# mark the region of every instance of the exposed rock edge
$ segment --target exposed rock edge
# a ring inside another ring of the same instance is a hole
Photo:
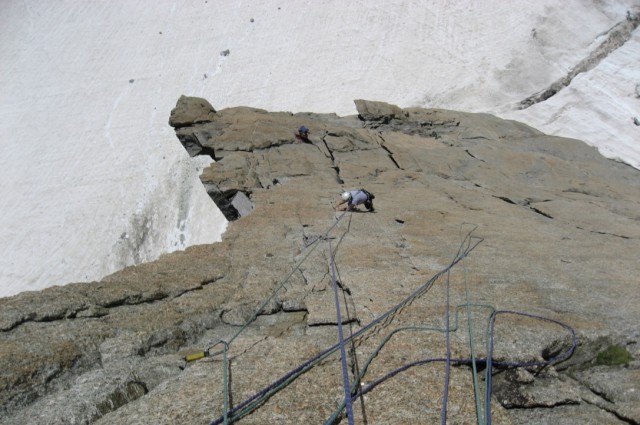
[[[362,365],[383,339],[402,326],[443,328],[447,282],[452,311],[469,300],[475,307],[459,310],[457,331],[451,333],[452,358],[468,358],[471,334],[478,358],[486,356],[486,324],[490,308],[525,312],[561,321],[577,331],[578,347],[568,360],[548,367],[494,368],[493,423],[640,423],[640,376],[638,359],[640,216],[640,172],[604,158],[581,141],[547,136],[525,125],[487,115],[441,110],[403,109],[381,102],[357,100],[358,116],[344,117],[328,114],[273,112],[244,107],[216,110],[198,98],[181,97],[180,113],[171,113],[178,138],[192,155],[207,154],[217,159],[200,177],[210,194],[244,193],[254,209],[230,224],[222,243],[193,247],[111,275],[100,282],[72,284],[0,299],[0,417],[3,424],[207,424],[223,415],[223,367],[221,354],[187,364],[184,355],[204,350],[220,339],[229,341],[231,407],[237,407],[250,396],[337,342],[328,242],[334,247],[345,332],[359,332],[450,264],[468,231],[482,243],[460,264],[348,349],[351,373]],[[445,372],[441,363],[414,367],[390,379],[353,405],[358,423],[432,423],[439,422]],[[244,416],[241,423],[322,423],[335,411],[343,396],[339,357],[335,353]],[[571,347],[570,334],[549,322],[506,315],[496,321],[494,360],[517,362],[541,361]],[[396,333],[373,360],[363,380],[364,385],[407,363],[446,356],[443,332],[406,330]],[[470,367],[454,366],[450,376],[448,410],[457,423],[475,423],[476,415]],[[326,239],[318,239],[337,221],[334,206],[342,190],[365,187],[376,195],[376,212],[344,215]],[[620,365],[597,364],[598,354],[622,346],[634,360]],[[292,133],[302,124],[311,129],[310,143],[297,142]]]

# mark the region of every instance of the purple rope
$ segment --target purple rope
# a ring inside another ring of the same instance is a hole
[[[402,301],[387,311],[382,315],[350,336],[347,340],[353,340],[368,331],[379,323],[384,321],[395,313],[408,302],[430,288],[434,282],[460,262],[482,242],[482,238],[473,244],[469,244],[464,250],[460,250],[452,262],[444,269],[434,275],[430,279]],[[242,409],[258,399],[277,389],[285,383],[292,377],[303,373],[310,369],[321,359],[327,356],[338,348],[340,344],[336,344],[313,358],[295,368],[241,403],[229,412],[233,422],[233,416]],[[209,425],[218,425],[223,422],[223,416],[211,421]],[[343,212],[339,219],[345,214]],[[471,238],[470,233],[467,238]]]
[[[491,370],[491,365],[507,367],[543,366],[566,360],[573,354],[577,345],[577,339],[575,331],[569,326],[559,321],[531,314],[512,311],[495,311],[491,318],[490,341],[487,357],[484,361],[487,365],[487,369]],[[554,323],[570,331],[573,340],[571,348],[545,361],[515,362],[492,362],[494,325],[497,314],[514,314],[542,320]],[[344,340],[341,335],[342,344],[336,344],[294,369],[237,406],[231,410],[231,420],[234,421],[233,415],[254,401],[274,390],[278,390],[293,377],[298,376],[310,369],[320,360],[341,347],[344,364],[346,361],[346,356],[344,348]],[[350,336],[347,340],[351,340],[363,334],[398,311],[405,304],[425,291],[441,276],[452,268],[472,251],[480,242],[468,245],[464,250],[460,249],[454,260],[446,268],[435,275],[403,301],[387,311],[381,316]],[[352,396],[345,397],[345,403],[351,403],[359,397],[369,392],[383,382],[408,369],[417,366],[437,362],[447,362],[454,365],[471,365],[474,359],[451,359],[449,352],[446,358],[435,358],[421,360],[407,364],[388,373],[370,384]],[[486,411],[488,421],[486,425],[490,425],[491,415],[490,403],[491,395],[491,373],[487,379],[487,400],[489,400],[489,407]],[[220,417],[209,425],[219,425],[224,419]],[[338,322],[341,326],[340,312],[338,308]],[[476,363],[482,363],[483,359],[475,359]],[[332,267],[336,266],[332,262]]]
[[[487,354],[486,381],[485,408],[485,425],[491,425],[491,409],[490,409],[492,389],[492,363],[499,366],[514,367],[543,366],[558,362],[564,361],[572,355],[577,345],[577,337],[574,329],[567,325],[559,321],[552,319],[532,314],[506,310],[498,310],[493,313],[490,319],[490,342]],[[557,355],[546,361],[514,362],[492,362],[494,342],[494,330],[495,320],[498,314],[510,314],[528,317],[553,323],[565,328],[570,331],[572,338],[572,345],[570,349],[564,353]]]
[[[574,329],[567,325],[559,321],[552,319],[527,313],[503,310],[494,312],[491,319],[490,351],[487,359],[475,359],[476,363],[486,362],[488,370],[492,365],[503,367],[515,367],[544,366],[563,361],[571,357],[577,346],[577,337]],[[491,358],[493,346],[493,337],[495,317],[498,314],[511,314],[523,316],[546,321],[556,324],[566,329],[571,333],[572,339],[572,344],[569,349],[545,361],[514,362],[502,361],[492,361]],[[438,362],[449,362],[453,365],[469,365],[473,363],[473,359],[430,358],[411,362],[389,372],[363,388],[353,396],[354,400],[366,394],[385,381],[413,367]],[[490,402],[492,389],[491,385],[491,373],[487,380],[487,398]],[[491,420],[491,408],[486,408],[488,424]]]

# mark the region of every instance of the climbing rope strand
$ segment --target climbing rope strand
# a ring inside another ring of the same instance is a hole
[[[218,340],[220,341],[215,342],[208,347],[207,352],[217,345],[222,344],[223,346],[222,350],[223,354],[223,361],[222,365],[223,369],[223,382],[224,388],[223,411],[223,419],[224,425],[228,425],[229,405],[229,378],[228,380],[229,364],[227,354],[229,348],[228,343],[222,340]]]
[[[484,425],[484,419],[480,397],[480,393],[481,391],[478,378],[477,364],[475,352],[475,345],[473,332],[474,328],[471,316],[471,307],[467,276],[466,266],[463,264],[465,299],[465,307],[467,315],[467,326],[469,337],[469,345],[471,358],[472,376],[474,394],[474,398],[476,409],[476,419],[478,425]]]
[[[404,326],[393,330],[383,338],[383,339],[372,352],[365,362],[362,368],[358,374],[354,379],[354,383],[352,384],[352,388],[360,388],[362,379],[363,379],[367,372],[369,367],[387,343],[398,333],[408,331],[428,331],[445,332],[445,328],[440,328],[425,326]],[[341,412],[345,407],[344,399],[340,406],[336,409],[331,417],[324,422],[325,425],[330,425],[335,423]],[[448,330],[450,332],[457,332],[459,325],[459,311],[467,305],[458,305],[455,310],[454,321],[454,326]],[[495,310],[491,305],[478,304],[474,304],[473,307],[487,308],[493,312]],[[356,399],[355,394],[353,394],[353,399]]]
[[[333,288],[336,311],[339,340],[341,359],[343,381],[347,413],[347,417],[349,425],[354,425],[353,411],[351,399],[351,393],[350,380],[348,374],[348,370],[346,352],[342,326],[342,322],[338,292],[335,265],[335,259],[331,248],[331,244],[330,240],[328,244],[329,250],[329,256],[331,260],[332,280],[332,286]]]
[[[307,248],[312,245],[314,245],[294,267],[288,275],[279,284],[271,294],[254,312],[251,318],[245,322],[241,328],[229,339],[228,344],[230,344],[252,323],[253,323],[263,310],[289,280],[311,254],[318,245],[317,242],[326,238],[330,232],[334,229],[344,216],[345,212],[337,217],[335,222],[321,235],[305,246]],[[210,353],[211,356],[219,354],[219,352],[215,353]]]
[[[349,326],[349,332],[350,354],[353,365],[352,366],[352,372],[354,376],[354,382],[351,386],[351,396],[357,392],[357,388],[356,377],[360,374],[360,369],[356,347],[356,342],[354,338],[352,338],[354,333],[353,328],[354,319],[352,320],[349,309],[349,303],[346,295],[350,295],[350,291],[344,290],[344,287],[342,292],[345,309],[347,316],[347,322]],[[338,266],[335,262],[335,258],[339,244],[341,243],[348,230],[340,239],[333,254],[335,268],[337,276],[339,282],[343,282]],[[364,398],[360,398],[360,405],[362,412],[361,412],[365,425],[367,422],[365,406]],[[355,319],[357,322],[357,317]]]
[[[567,325],[559,321],[545,317],[532,314],[507,310],[497,310],[490,316],[490,332],[489,345],[487,353],[486,380],[485,409],[485,421],[486,425],[491,425],[491,411],[490,407],[492,390],[492,365],[506,367],[519,367],[544,366],[566,360],[573,354],[577,345],[577,337],[574,329]],[[498,362],[492,361],[494,342],[494,329],[496,317],[501,314],[509,314],[527,317],[544,321],[556,324],[566,329],[570,332],[572,339],[572,344],[570,349],[547,360],[543,361],[515,362]]]
[[[324,240],[333,229],[340,222],[347,212],[346,210],[336,217],[336,220],[322,235],[318,236],[311,241],[305,244],[305,248],[321,240]],[[350,219],[349,222],[350,224]]]
[[[502,311],[498,313],[494,311],[488,321],[487,332],[491,337],[486,339],[488,346],[486,363],[489,370],[491,365],[502,367],[542,366],[567,359],[571,356],[577,344],[575,332],[571,327],[555,320],[525,313]],[[492,361],[494,321],[497,314],[517,314],[558,324],[571,332],[573,339],[571,348],[545,361],[527,362],[498,362]],[[341,344],[336,344],[282,377],[240,404],[230,412],[233,422],[248,414],[264,403],[272,396],[298,377],[312,368],[337,350]],[[367,332],[378,324],[394,314],[406,304],[412,301],[414,297],[424,293],[442,275],[447,272],[472,251],[483,239],[478,239],[475,244],[468,243],[465,249],[461,249],[449,266],[439,272],[407,298],[345,340],[351,341]],[[448,360],[445,357],[435,359],[426,359],[404,365],[378,379],[352,396],[352,401],[367,393],[381,383],[403,371],[415,366]],[[354,380],[359,383],[366,372],[368,365],[378,353],[374,353]],[[474,359],[448,359],[451,364],[456,365],[471,364]],[[491,400],[491,386],[489,377],[486,399]],[[489,404],[485,411],[489,425],[491,410]],[[210,424],[220,424],[224,418],[219,418]],[[380,346],[379,351],[389,338],[397,332],[393,332]],[[456,320],[455,329],[458,325],[458,306],[456,310]],[[490,306],[477,305],[486,308],[494,309]],[[464,306],[468,308],[471,305],[467,302]],[[470,241],[468,234],[466,240]],[[344,406],[338,410],[343,410]]]
[[[361,386],[362,379],[366,375],[368,368],[376,357],[377,357],[382,349],[396,333],[404,331],[423,331],[427,330],[444,332],[443,329],[428,327],[423,327],[412,326],[408,327],[402,327],[394,330],[384,338],[382,342],[379,344],[366,361],[364,366],[355,378],[351,388],[357,389]],[[323,425],[332,425],[336,423],[342,411],[346,406],[346,401],[343,399],[338,407],[328,419],[324,421]],[[356,400],[356,395],[360,393],[360,390],[352,394],[352,398]]]
[[[469,347],[471,359],[472,376],[477,425],[484,425],[484,416],[482,411],[481,392],[479,383],[475,351],[474,328],[471,313],[471,306],[467,275],[467,268],[465,263],[462,263],[463,277],[465,297],[465,304],[467,316],[467,327],[469,338]],[[476,224],[468,223],[462,223],[460,227],[460,232],[461,240],[464,241],[465,237],[462,237],[462,231],[465,226],[471,226],[471,232],[475,231],[478,227]],[[493,314],[494,308],[490,307]]]
[[[482,238],[473,238],[471,232],[466,235],[465,240],[460,244],[466,246],[465,250],[459,249],[455,257],[448,266],[438,272],[434,275],[424,284],[419,287],[412,293],[395,306],[388,310],[381,316],[370,323],[364,328],[359,331],[358,334],[364,333],[363,331],[382,323],[386,326],[391,323],[396,313],[397,313],[409,305],[416,299],[422,297],[432,286],[438,279],[450,270],[472,252],[483,240]],[[471,244],[470,240],[475,239],[475,243]]]
[[[459,311],[470,307],[487,309],[491,312],[490,316],[495,319],[496,314],[514,314],[550,322],[558,325],[568,330],[572,337],[572,346],[567,350],[545,361],[515,362],[491,362],[494,366],[505,367],[545,366],[563,361],[571,356],[577,345],[577,338],[574,330],[569,326],[559,321],[536,315],[512,311],[496,311],[493,306],[484,304],[467,304],[456,306],[454,318],[454,326],[450,328],[448,332],[456,332],[459,327]],[[460,359],[432,358],[412,362],[394,370],[377,379],[351,396],[354,401],[387,380],[408,369],[416,366],[438,362],[449,362],[453,365],[471,365],[475,363],[490,363],[485,359]],[[382,349],[397,333],[405,331],[429,331],[446,332],[446,329],[420,326],[409,326],[395,329],[386,336],[368,358],[355,381],[360,388],[360,382],[367,372],[368,367],[379,354]],[[323,423],[327,425],[336,423],[340,413],[345,406],[344,400],[333,415]],[[491,412],[490,406],[486,406],[486,411]],[[489,398],[492,391],[489,391]]]
[[[233,420],[239,419],[249,413],[262,404],[272,396],[298,377],[309,370],[322,360],[330,355],[340,347],[338,343],[311,359],[280,378],[270,385],[264,388],[231,410],[230,414]],[[382,315],[365,326],[349,337],[346,341],[359,337],[381,322],[393,315],[407,303],[411,301],[417,296],[428,290],[437,279],[460,262],[467,256],[484,240],[480,238],[474,238],[476,243],[469,243],[464,250],[460,250],[456,256],[447,267],[437,273],[433,276],[424,284],[398,304],[390,309]],[[223,418],[218,418],[210,423],[210,425],[217,425],[221,423]],[[471,233],[468,233],[464,240],[472,240]],[[340,218],[344,217],[344,213],[339,217]]]
[[[224,348],[220,351],[211,353],[211,349],[219,343],[208,346],[207,352],[211,357],[222,353],[224,357],[223,361],[224,373],[224,388],[223,392],[224,402],[224,408],[223,421],[225,425],[228,423],[230,390],[228,383],[228,368],[227,353],[229,348],[229,344],[235,340],[258,316],[260,313],[292,276],[317,247],[317,242],[326,238],[331,231],[336,227],[346,213],[346,212],[338,216],[333,224],[320,236],[310,243],[306,244],[305,248],[314,245],[296,265],[286,277],[276,288],[272,293],[260,306],[254,313],[252,317],[234,334],[228,342],[220,341],[224,343]]]
[[[488,355],[486,362],[488,368],[490,363],[496,366],[505,367],[545,366],[563,361],[571,357],[577,345],[577,338],[574,329],[562,322],[544,317],[531,314],[512,311],[495,311],[492,315],[492,324],[495,320],[495,317],[499,314],[513,314],[551,322],[556,324],[568,330],[572,337],[572,345],[568,350],[564,351],[553,357],[543,361],[517,362],[490,361],[491,359]],[[362,389],[354,398],[361,397],[386,380],[410,368],[421,365],[437,362],[445,362],[447,358],[433,358],[415,361],[404,365],[387,373]],[[455,365],[465,365],[471,363],[471,359],[450,359],[451,363]],[[490,423],[490,409],[486,409],[489,413],[487,417]],[[491,392],[490,390],[486,394],[490,400]],[[491,389],[490,384],[487,385]]]
[[[445,327],[446,349],[445,372],[445,379],[441,415],[441,424],[446,425],[448,394],[449,382],[450,378],[451,356],[450,338],[449,321],[450,286],[450,271],[447,275],[445,287],[446,292],[445,315]]]

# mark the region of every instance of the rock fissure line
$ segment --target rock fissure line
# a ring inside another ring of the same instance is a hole
[[[605,392],[601,391],[597,391],[597,390],[587,383],[586,383],[579,379],[576,379],[577,383],[578,382],[585,387],[592,393],[598,397],[602,399],[608,403],[615,404],[615,402],[607,396]]]
[[[530,207],[528,208],[538,214],[550,219],[554,219],[554,217],[549,214],[546,213],[534,207]]]
[[[596,197],[600,197],[600,196],[591,192],[590,191],[576,188],[570,188],[562,191],[564,193],[573,193],[582,194],[588,196]]]
[[[337,326],[337,322],[316,322],[307,324],[309,328],[333,327]],[[357,318],[352,318],[344,319],[343,317],[342,323],[343,325],[350,324],[360,324]]]
[[[173,295],[161,292],[154,292],[152,295],[140,293],[123,297],[100,304],[82,304],[82,306],[66,308],[59,311],[41,313],[33,312],[13,321],[0,329],[3,332],[8,332],[23,324],[30,322],[43,323],[49,323],[64,320],[81,320],[101,317],[110,314],[102,310],[91,312],[95,308],[107,310],[125,306],[130,306],[146,304],[153,304],[157,302],[171,300],[193,291],[202,290],[204,285],[217,281],[219,279],[215,279],[209,282],[205,281],[200,286],[184,289]],[[89,312],[89,314],[81,314],[84,312]]]
[[[631,39],[633,32],[640,23],[640,15],[634,15],[628,14],[626,20],[618,23],[607,32],[607,38],[588,56],[571,69],[566,76],[554,82],[547,88],[537,93],[530,96],[519,103],[518,109],[525,109],[537,103],[543,102],[556,94],[564,88],[570,85],[573,79],[578,75],[582,73],[587,72],[595,67],[610,54]]]
[[[400,166],[398,162],[396,160],[393,153],[385,144],[386,141],[382,135],[378,132],[376,135],[380,140],[378,143],[382,149],[384,149],[387,153],[389,157],[396,167],[397,169],[404,170],[404,168]]]
[[[324,144],[326,148],[330,158],[333,165],[335,165],[335,158],[333,154],[332,150],[329,146],[326,140],[326,136],[323,136],[322,141]]]
[[[501,196],[492,195],[492,196],[505,202],[509,204],[518,205],[518,203],[514,201],[507,197]]]
[[[322,141],[326,149],[329,154],[329,158],[331,159],[331,164],[332,164],[331,168],[335,171],[336,175],[336,180],[339,184],[343,184],[345,183],[343,179],[341,178],[340,174],[340,170],[339,166],[335,164],[335,158],[332,150],[326,140],[326,136],[331,134],[327,134],[321,138]]]
[[[605,403],[594,402],[594,401],[587,398],[582,397],[581,399],[586,403],[602,410],[613,415],[620,420],[630,425],[640,425],[640,422],[637,421],[622,414],[616,409],[610,406]]]
[[[11,425],[41,422],[44,415],[61,423],[83,420],[121,384],[132,380],[125,374],[133,370],[148,393],[93,421],[95,425],[127,425],[134,422],[190,424],[205,423],[222,414],[221,357],[187,365],[184,351],[210,346],[210,335],[225,336],[244,325],[258,299],[270,290],[272,273],[291,269],[291,262],[306,254],[300,245],[300,222],[307,232],[333,224],[337,214],[326,204],[342,191],[328,165],[340,165],[340,177],[351,186],[376,188],[376,214],[352,214],[354,237],[344,238],[340,261],[353,298],[343,291],[350,315],[377,318],[361,333],[353,321],[353,343],[366,358],[393,329],[423,323],[424,314],[439,314],[445,306],[440,290],[421,300],[428,287],[407,303],[387,311],[394,298],[448,259],[448,246],[460,237],[460,223],[477,223],[489,240],[468,269],[474,300],[492,300],[524,309],[551,312],[577,330],[580,342],[573,356],[555,369],[576,366],[577,372],[618,404],[612,405],[576,383],[563,381],[564,374],[544,373],[516,378],[531,385],[506,388],[528,398],[523,409],[504,409],[493,394],[494,423],[530,423],[533,416],[541,423],[587,423],[594,412],[613,424],[625,422],[586,403],[580,396],[617,411],[618,415],[640,421],[631,405],[639,400],[634,392],[638,360],[625,367],[587,370],[604,343],[589,343],[604,334],[637,340],[638,221],[609,220],[611,211],[637,211],[639,174],[634,169],[604,159],[578,141],[543,135],[523,124],[486,115],[414,108],[403,110],[380,103],[363,101],[357,110],[380,122],[396,161],[408,167],[404,172],[391,167],[387,153],[372,141],[373,132],[355,118],[308,114],[259,113],[246,107],[212,112],[209,107],[198,109],[209,123],[190,130],[223,159],[203,171],[202,182],[224,190],[250,190],[258,212],[229,225],[222,243],[169,254],[151,263],[124,270],[98,284],[85,283],[0,301],[0,322],[5,327],[20,320],[76,308],[78,315],[101,315],[107,309],[93,305],[139,293],[150,299],[162,292],[170,297],[224,271],[224,282],[171,303],[168,299],[135,305],[123,304],[103,318],[37,323],[0,334],[0,423]],[[327,270],[313,263],[287,289],[279,302],[265,300],[263,317],[244,334],[237,333],[236,350],[247,354],[233,359],[233,397],[250,394],[258,382],[268,382],[312,357],[321,347],[334,345],[337,318],[328,313]],[[336,355],[319,360],[305,378],[270,400],[259,395],[260,409],[246,413],[254,423],[321,423],[336,406]],[[443,396],[440,375],[416,369],[411,379],[388,378],[382,391],[368,392],[366,419],[371,423],[414,423],[418,415],[426,424],[439,421],[433,405]],[[501,327],[496,358],[537,359],[537,350],[544,347],[543,359],[559,350],[546,342],[567,339],[548,326],[519,328],[520,320]],[[561,190],[578,186],[601,196],[597,205],[579,216],[579,226],[632,236],[636,239],[607,238],[607,250],[601,250],[602,238],[563,220],[541,222],[534,214],[513,214],[512,203],[529,206],[546,197],[560,200],[547,209],[559,218],[585,207],[584,199],[569,199]],[[402,337],[375,359],[375,371],[391,370],[406,359],[423,358],[425,348],[442,353],[441,335],[425,334],[418,339]],[[336,134],[325,139],[332,154],[315,138],[317,150],[300,143],[252,153],[234,152],[235,146],[262,148],[290,136],[302,123],[318,134]],[[464,384],[450,394],[449,404],[459,422],[476,423],[472,386]],[[445,122],[463,120],[464,127],[420,128],[419,121]],[[469,377],[469,364],[456,368],[456,382]],[[462,335],[454,349],[462,355],[470,350]],[[487,135],[486,139],[460,143],[463,136]],[[560,265],[569,248],[574,266]],[[461,271],[453,274],[456,296],[462,277]],[[581,406],[551,409],[571,399]],[[412,379],[423,396],[417,407]],[[474,150],[487,164],[468,159]],[[539,156],[554,157],[542,168]],[[135,384],[130,387],[133,396],[144,390]],[[529,164],[531,175],[522,176],[522,166]],[[527,243],[532,255],[523,255],[523,242]],[[437,130],[440,142],[425,133]],[[293,244],[298,252],[286,257]],[[630,353],[639,359],[636,345]]]
[[[395,160],[393,152],[389,149],[383,144],[381,142],[380,146],[383,147],[381,148],[387,152],[389,158],[393,163],[397,169],[404,170],[404,168],[400,166],[396,160]]]
[[[631,238],[627,236],[621,235],[605,232],[599,231],[594,231],[592,230],[589,232],[593,233],[603,235],[611,236],[624,239],[631,239]],[[583,228],[582,230],[584,230]]]
[[[479,159],[477,157],[472,154],[469,150],[470,149],[465,149],[465,152],[471,157],[475,159]],[[480,161],[485,162],[484,160],[480,160]]]
[[[531,205],[531,201],[527,200],[523,203],[515,201],[507,197],[501,196],[492,195],[493,197],[501,200],[509,204],[520,206],[522,206],[528,209],[549,219],[555,218],[549,214],[542,211],[532,206]],[[535,201],[538,202],[544,202],[542,201]],[[548,201],[543,201],[546,202]]]

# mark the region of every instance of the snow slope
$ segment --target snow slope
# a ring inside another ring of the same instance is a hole
[[[197,1],[137,0],[102,2],[67,0],[52,2],[4,0],[0,9],[0,186],[0,297],[74,281],[96,280],[123,267],[156,258],[165,252],[219,240],[227,223],[200,185],[197,174],[207,161],[189,159],[166,121],[180,94],[205,97],[217,108],[244,105],[274,110],[356,113],[352,99],[383,100],[403,107],[420,106],[489,112],[524,121],[546,132],[578,138],[597,146],[604,154],[640,168],[639,128],[631,119],[640,116],[640,102],[636,87],[640,82],[638,29],[629,41],[553,97],[524,110],[515,110],[515,104],[565,75],[570,68],[594,51],[609,29],[640,9],[639,0],[581,1],[480,0],[452,1],[383,0],[378,2],[325,0],[261,1],[201,0]]]

